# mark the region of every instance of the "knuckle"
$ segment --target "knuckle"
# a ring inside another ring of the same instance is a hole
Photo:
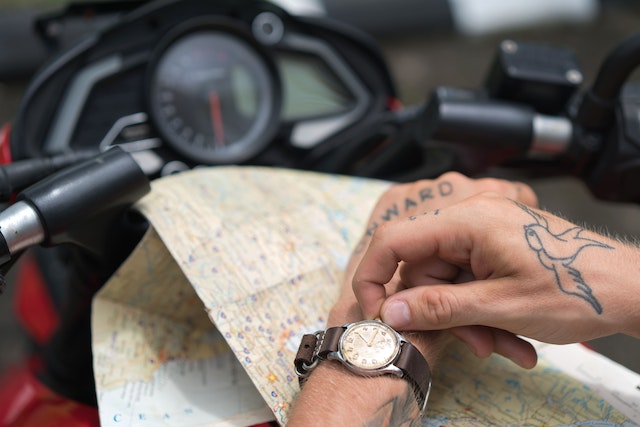
[[[518,189],[518,200],[523,202],[531,206],[538,206],[538,198],[535,192],[532,187],[527,184],[519,181],[516,185]]]
[[[536,205],[538,202],[537,197],[534,191],[528,184],[521,182],[514,182],[497,178],[483,178],[479,183],[480,194],[491,195],[495,197],[508,198],[524,202],[527,204]]]
[[[471,181],[471,179],[459,172],[453,171],[448,171],[441,175],[438,179],[440,181],[449,181],[455,183],[459,183],[469,181]]]
[[[498,202],[502,197],[495,193],[491,192],[484,192],[473,196],[467,199],[466,202],[470,208],[483,212],[488,210]]]
[[[509,195],[515,193],[516,189],[515,185],[508,181],[500,179],[494,178],[486,178],[481,181],[482,189],[486,192],[496,193],[502,195]]]
[[[393,226],[391,222],[384,222],[379,225],[374,231],[372,237],[372,244],[379,244],[383,245],[388,239],[390,235],[394,235],[391,229]]]
[[[402,195],[406,190],[405,184],[394,184],[385,190],[379,198],[379,202],[393,201]]]
[[[402,193],[405,191],[408,184],[393,184],[389,188],[388,187],[384,193],[385,196],[389,196],[392,197]]]
[[[436,289],[427,289],[427,291],[421,294],[421,300],[419,305],[422,312],[422,316],[427,323],[437,325],[449,325],[453,320],[456,306],[458,305],[452,294]]]

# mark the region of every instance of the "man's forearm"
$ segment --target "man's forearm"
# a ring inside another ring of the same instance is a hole
[[[296,400],[287,426],[334,426],[338,425],[361,426],[420,425],[419,408],[412,386],[406,380],[389,376],[383,376],[367,378],[353,374],[345,367],[334,361],[327,361],[320,364],[309,377],[300,395]]]
[[[373,377],[365,377],[355,374],[338,361],[321,361],[307,379],[293,406],[287,426],[319,426],[326,425],[371,426],[420,425],[420,409],[414,388],[408,380],[388,375]],[[449,334],[441,331],[402,334],[417,347],[427,360],[432,372],[436,371],[445,348],[454,338]]]

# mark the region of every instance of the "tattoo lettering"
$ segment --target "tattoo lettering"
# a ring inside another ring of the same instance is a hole
[[[434,186],[430,186],[420,189],[416,197],[405,197],[404,201],[395,203],[386,209],[384,213],[380,215],[379,220],[385,222],[401,217],[402,214],[405,214],[419,207],[420,203],[436,199],[437,197],[443,198],[452,195],[454,190],[452,184],[447,181],[443,181]],[[373,224],[367,231],[367,235],[371,235],[379,223],[374,220]]]
[[[363,424],[367,427],[408,426],[420,426],[422,422],[420,416],[418,416],[418,406],[413,392],[410,387],[407,387],[407,392],[403,395],[397,396],[384,403],[374,414],[372,419]]]
[[[430,187],[425,188],[419,191],[419,196],[421,203],[427,200],[432,199],[438,195],[444,197],[451,195],[453,192],[453,185],[448,181],[444,181],[437,184],[436,189],[436,193],[434,196],[434,188]]]
[[[355,255],[365,251],[369,239],[381,223],[391,221],[398,218],[419,207],[420,203],[440,198],[451,196],[454,192],[454,188],[452,183],[448,181],[443,181],[435,185],[431,185],[420,189],[415,197],[406,197],[403,201],[394,203],[385,209],[383,213],[376,219],[374,219],[368,226],[363,237],[356,246],[354,250]],[[439,210],[435,210],[433,214],[438,216]],[[416,215],[411,215],[410,219],[415,219]],[[424,216],[429,212],[423,212]]]
[[[380,216],[380,219],[384,222],[389,221],[400,216],[400,211],[397,204],[393,204],[391,207],[387,208],[386,212]],[[411,199],[405,199],[405,206],[407,206],[407,204],[406,200],[410,200]],[[406,212],[406,207],[405,210]]]
[[[593,291],[583,278],[579,270],[570,266],[579,254],[587,247],[596,247],[606,249],[615,249],[613,247],[598,241],[580,236],[584,229],[577,227],[572,227],[556,235],[550,231],[548,223],[544,216],[521,204],[516,202],[516,204],[533,218],[536,222],[524,226],[524,234],[529,247],[536,253],[541,264],[547,269],[553,272],[559,289],[564,293],[582,298],[590,304],[599,315],[604,310],[597,298],[593,295]]]
[[[407,218],[411,221],[415,221],[418,217],[417,215],[412,215]],[[439,215],[440,211],[441,210],[437,209],[434,211],[430,213],[434,216],[435,216]],[[430,212],[426,211],[428,212],[424,212],[420,215],[424,216],[428,215]]]
[[[417,202],[410,198],[406,198],[405,201],[405,205],[404,210],[407,211],[408,211],[413,208],[417,208],[418,204]]]

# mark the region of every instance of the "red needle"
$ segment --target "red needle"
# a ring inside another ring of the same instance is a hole
[[[225,145],[224,130],[220,100],[217,92],[211,92],[209,95],[209,100],[210,112],[214,135],[214,139],[216,143],[216,145],[223,146]]]

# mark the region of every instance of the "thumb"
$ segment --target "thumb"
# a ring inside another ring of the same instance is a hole
[[[482,325],[498,327],[496,320],[500,318],[498,313],[504,311],[504,300],[500,301],[494,296],[499,294],[496,288],[496,280],[471,281],[464,284],[418,286],[400,291],[388,297],[381,306],[380,316],[383,321],[393,327],[400,330],[436,330],[468,325]]]

